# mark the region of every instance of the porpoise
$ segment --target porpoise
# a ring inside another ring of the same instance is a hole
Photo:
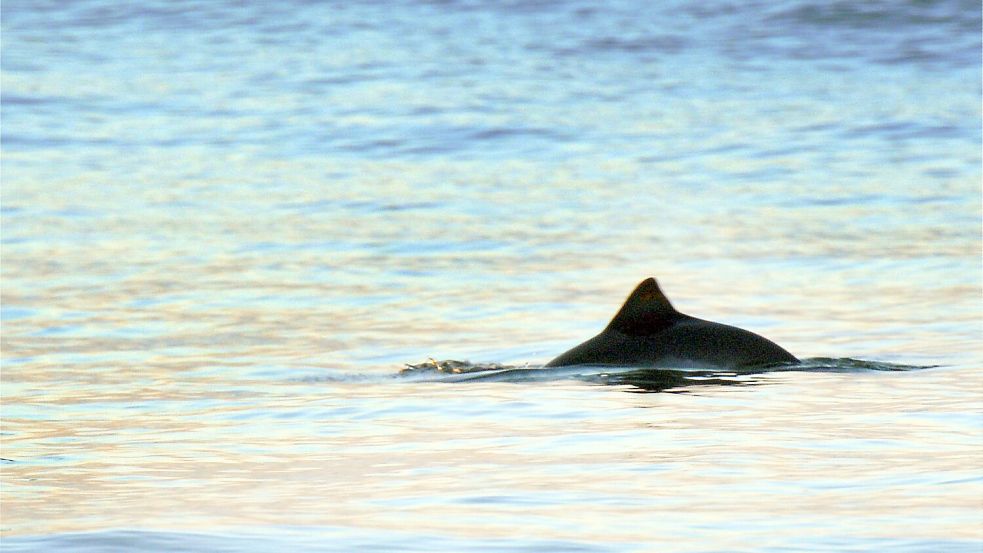
[[[762,336],[740,328],[700,319],[678,312],[671,304],[654,278],[647,278],[638,285],[612,320],[601,333],[564,353],[547,363],[546,368],[582,364],[651,367],[703,367],[726,368],[755,367],[782,364],[796,364],[800,361],[786,350]]]

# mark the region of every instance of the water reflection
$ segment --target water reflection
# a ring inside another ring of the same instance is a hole
[[[650,368],[580,365],[551,368],[474,363],[456,360],[438,360],[431,358],[425,362],[407,365],[398,373],[398,377],[416,381],[453,382],[499,382],[522,383],[552,382],[564,380],[575,380],[606,385],[631,387],[628,391],[638,393],[659,392],[686,393],[686,388],[697,386],[754,386],[762,383],[760,376],[778,372],[850,372],[873,371],[906,371],[930,368],[934,366],[905,365],[848,358],[813,358],[803,360],[801,364],[739,369],[696,369]]]
[[[2,550],[18,535],[37,534],[40,550],[239,550],[251,545],[223,534],[216,541],[193,533],[245,526],[266,537],[289,525],[347,552],[396,534],[375,550],[459,551],[518,550],[739,550],[752,543],[787,550],[873,549],[869,536],[937,540],[920,550],[954,551],[947,540],[979,537],[979,409],[971,386],[979,363],[980,82],[979,3],[836,3],[796,0],[743,9],[732,2],[612,2],[596,9],[581,2],[409,2],[169,3],[8,2],[3,5],[2,388]],[[797,354],[959,364],[963,368],[904,373],[843,359],[820,360],[793,373],[571,368],[544,370],[536,364],[605,323],[627,287],[655,273],[692,313],[763,333]],[[396,377],[393,364],[433,354],[503,362],[473,371],[445,364]],[[254,541],[254,550],[308,550],[307,543]],[[152,527],[175,534],[113,534]],[[86,542],[63,532],[96,532]]]
[[[604,384],[621,385],[626,385],[634,388],[627,391],[638,393],[668,392],[673,393],[686,393],[685,388],[692,386],[750,386],[760,384],[760,382],[749,377],[706,371],[686,371],[666,369],[644,369],[609,376]]]

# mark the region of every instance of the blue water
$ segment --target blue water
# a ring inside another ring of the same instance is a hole
[[[143,2],[6,0],[2,5],[2,188],[2,369],[0,547],[4,551],[904,551],[979,551],[983,544],[981,292],[981,9],[978,2],[484,2]],[[756,373],[664,371],[627,374],[602,368],[539,372],[542,364],[602,329],[633,286],[653,275],[676,307],[688,314],[753,330],[808,361],[805,370]],[[398,375],[402,367],[469,359],[502,373]]]

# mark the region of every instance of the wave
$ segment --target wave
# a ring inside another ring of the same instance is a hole
[[[437,361],[433,359],[417,364],[409,364],[395,376],[399,379],[453,383],[470,382],[492,382],[525,383],[577,380],[597,384],[630,386],[642,391],[669,391],[695,385],[753,385],[759,382],[754,377],[764,374],[778,372],[850,372],[873,371],[907,371],[931,368],[936,366],[907,365],[847,358],[818,358],[804,359],[800,364],[738,369],[679,368],[646,368],[598,365],[580,365],[545,368],[541,366],[515,366],[492,363],[486,364],[452,360]]]

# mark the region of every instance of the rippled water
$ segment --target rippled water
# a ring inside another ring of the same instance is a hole
[[[6,0],[2,6],[2,550],[616,551],[978,551],[983,545],[981,314],[980,5],[976,2],[494,2],[208,3]],[[652,274],[681,311],[759,332],[808,362],[804,370],[754,373],[540,369],[540,365],[601,329],[636,283]],[[397,374],[430,358],[513,368],[472,374]]]

